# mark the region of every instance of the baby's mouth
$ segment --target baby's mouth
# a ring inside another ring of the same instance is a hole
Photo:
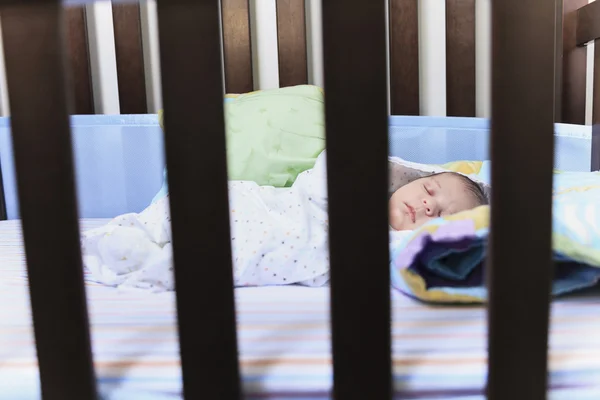
[[[409,205],[406,203],[404,203],[408,211],[408,215],[410,216],[412,223],[415,223],[416,221],[416,214],[414,208]]]

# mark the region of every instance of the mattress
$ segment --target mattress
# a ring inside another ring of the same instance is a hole
[[[241,368],[246,399],[329,399],[332,382],[328,306],[328,288],[286,287],[240,288],[235,291],[238,308],[238,329]],[[100,391],[104,399],[178,399],[181,388],[174,297],[172,293],[155,294],[104,287],[87,280],[86,285],[90,315],[94,357]],[[485,310],[480,307],[434,307],[422,304],[393,292],[393,360],[396,399],[482,399],[486,376],[486,331]],[[38,376],[19,222],[0,222],[0,399],[40,399]],[[557,301],[553,304],[550,360],[551,399],[600,399],[600,292],[591,292]],[[81,227],[85,229],[103,224],[103,220],[84,220]]]

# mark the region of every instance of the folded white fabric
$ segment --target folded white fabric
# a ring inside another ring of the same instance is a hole
[[[291,188],[278,188],[259,186],[253,182],[233,181],[229,183],[230,213],[234,282],[235,286],[255,286],[293,284],[320,286],[328,282],[329,260],[325,152],[317,160],[314,168],[300,174]],[[84,264],[98,282],[115,286],[145,288],[159,291],[174,290],[169,204],[167,196],[150,206],[139,214],[128,214],[117,217],[107,225],[84,233],[82,237],[82,247]],[[198,260],[194,268],[220,268]]]

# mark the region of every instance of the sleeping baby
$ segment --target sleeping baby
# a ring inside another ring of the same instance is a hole
[[[396,231],[414,230],[428,221],[435,218],[453,214],[487,204],[487,198],[479,185],[465,176],[454,172],[445,172],[427,176],[413,181],[401,187],[394,192],[389,201],[389,215],[390,227]]]
[[[329,281],[328,229],[325,151],[317,159],[314,168],[301,173],[290,188],[279,188],[260,186],[250,181],[230,181],[229,186],[231,239],[235,287],[296,284],[308,286],[322,286]],[[106,285],[142,288],[161,291],[174,289],[169,203],[168,195],[137,214],[126,214],[118,217],[102,227],[85,232],[82,236],[83,263],[95,280]],[[391,233],[396,235],[411,231],[433,218],[466,210],[486,203],[486,198],[479,185],[459,174],[446,172],[417,178],[395,190],[390,198],[389,207]],[[197,269],[202,265],[189,266]]]

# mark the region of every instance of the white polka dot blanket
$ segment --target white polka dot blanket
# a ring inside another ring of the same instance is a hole
[[[315,167],[300,174],[292,186],[288,188],[277,188],[259,185],[249,181],[229,181],[229,199],[232,252],[235,286],[255,286],[297,284],[311,286],[321,286],[328,282],[329,259],[328,254],[328,225],[325,152],[318,157]],[[141,288],[156,291],[174,290],[169,199],[167,195],[138,214],[127,214],[117,217],[105,226],[85,232],[82,236],[83,263],[98,283],[125,288]]]

